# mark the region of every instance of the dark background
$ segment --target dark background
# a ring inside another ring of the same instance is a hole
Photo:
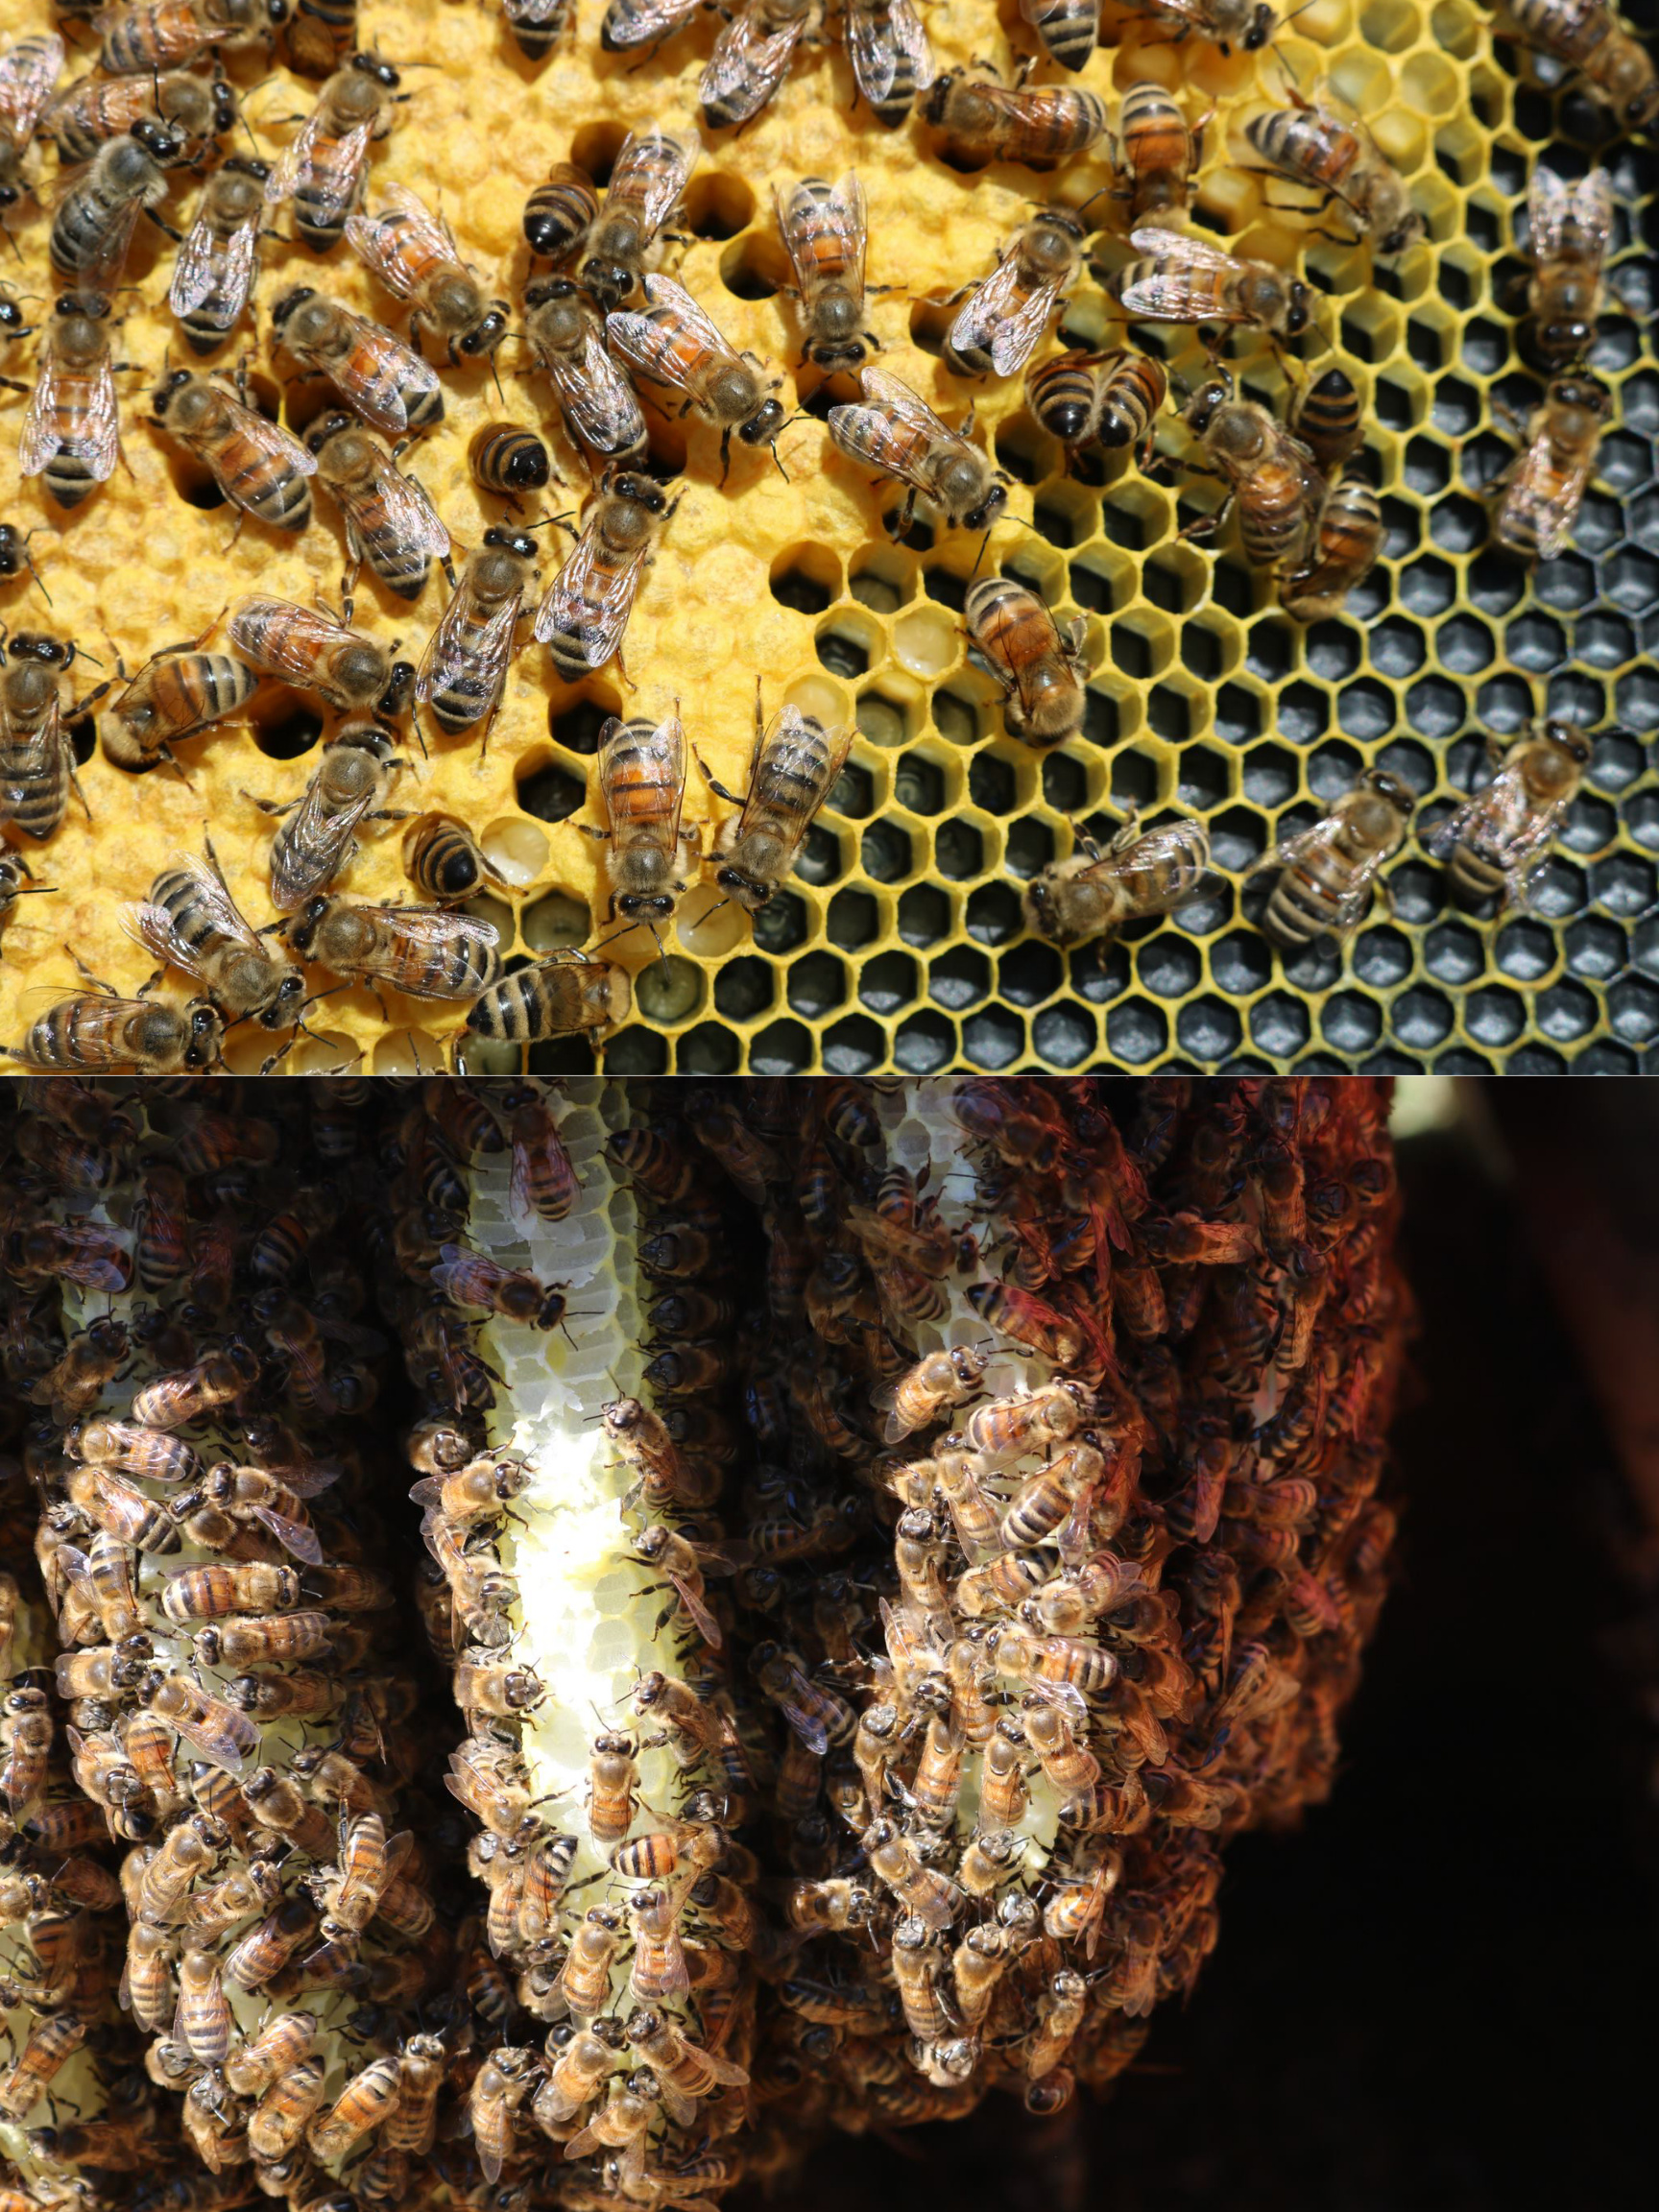
[[[1637,1687],[1619,1665],[1635,1601],[1615,1569],[1619,1480],[1507,1203],[1460,1136],[1435,1133],[1404,1147],[1408,1264],[1422,1310],[1417,1399],[1397,1427],[1396,1479],[1405,1506],[1398,1576],[1345,1737],[1348,1757],[1333,1798],[1295,1836],[1244,1838],[1230,1851],[1220,1942],[1185,2010],[1160,2012],[1141,2061],[1107,2104],[1039,2127],[1004,2099],[958,2128],[826,2145],[792,2202],[817,2212],[882,2203],[916,2212],[992,2206],[1048,2212],[1508,2212],[1544,2203],[1570,2212],[1652,2212],[1659,2196],[1659,1851]]]

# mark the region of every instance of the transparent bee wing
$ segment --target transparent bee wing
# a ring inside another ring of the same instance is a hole
[[[700,1595],[683,1578],[670,1574],[666,1577],[698,1633],[712,1650],[723,1648],[723,1631]]]
[[[201,306],[217,285],[224,297],[245,306],[254,279],[257,257],[257,225],[251,222],[238,227],[227,241],[220,242],[204,223],[195,224],[178,256],[169,294],[169,305],[176,316],[182,318]]]
[[[240,601],[229,622],[228,640],[241,658],[265,673],[283,676],[302,687],[312,681],[316,656],[350,638],[353,633],[322,614],[301,605],[252,595]]]
[[[577,438],[601,454],[633,450],[644,433],[644,421],[634,392],[612,360],[597,329],[589,329],[585,335],[583,356],[579,366],[561,362],[550,367],[551,378]]]
[[[667,133],[656,129],[629,135],[618,156],[608,190],[608,202],[637,204],[641,222],[653,237],[673,213],[692,169],[694,155]]]
[[[1604,169],[1596,168],[1570,189],[1574,216],[1598,257],[1604,254],[1611,240],[1614,209],[1614,194],[1610,178]]]
[[[766,33],[757,26],[755,0],[721,32],[699,84],[699,98],[705,107],[719,105],[728,120],[746,121],[759,112],[774,95],[805,27],[806,15],[802,13],[779,31]]]
[[[661,316],[630,311],[613,312],[607,317],[607,334],[647,378],[677,390],[687,391],[681,356],[688,340],[719,361],[732,362],[737,358],[729,342],[690,295],[673,279],[649,275],[642,282],[649,306],[666,311]]]
[[[499,937],[494,925],[480,919],[445,910],[408,907],[376,911],[396,931],[404,948],[420,954],[439,954],[445,964],[434,975],[430,984],[424,984],[420,974],[399,963],[395,975],[387,969],[387,976],[403,995],[424,998],[445,998],[454,996],[445,967],[451,956],[465,944],[479,953],[496,954]],[[478,986],[474,980],[467,985],[465,996],[474,997]]]
[[[822,1721],[792,1699],[786,1697],[779,1700],[779,1709],[806,1749],[821,1757],[826,1756],[830,1747],[828,1733]]]
[[[613,0],[606,13],[604,36],[612,49],[623,50],[663,39],[694,13],[704,0],[637,0],[635,5],[620,4],[620,0]]]
[[[349,405],[374,427],[395,435],[408,427],[408,395],[430,397],[441,389],[437,372],[417,353],[370,319],[352,316],[355,343],[342,358],[330,364],[328,374]]]
[[[7,125],[19,147],[28,143],[65,59],[64,41],[55,34],[44,34],[19,39],[4,56],[0,56],[0,123]]]
[[[614,827],[619,811],[617,801],[627,783],[637,786],[647,776],[656,790],[671,794],[669,807],[646,828],[630,826],[629,836],[636,843],[647,841],[672,855],[678,844],[686,780],[686,749],[682,721],[677,713],[661,722],[642,744],[627,739],[631,760],[615,742],[601,749],[598,769],[600,792],[609,818]]]
[[[755,830],[768,829],[781,836],[792,857],[846,761],[852,746],[852,729],[841,733],[821,775],[818,758],[819,739],[799,709],[785,705],[768,730],[753,770],[737,830],[738,839]],[[804,788],[814,795],[804,808],[795,797]],[[789,792],[793,803],[785,808],[780,805],[780,789]]]
[[[1060,291],[1059,279],[1033,288],[1024,283],[1017,256],[1011,252],[974,290],[959,311],[950,327],[947,343],[958,354],[982,349],[990,351],[994,372],[1001,377],[1017,373],[1041,339]]]
[[[294,196],[302,181],[311,188],[313,216],[328,221],[344,214],[355,201],[373,139],[373,121],[358,124],[333,141],[328,171],[322,175],[311,159],[318,143],[325,135],[322,116],[314,111],[280,156],[265,188],[266,204],[276,204]]]
[[[1564,221],[1574,197],[1565,181],[1554,172],[1540,163],[1534,168],[1527,194],[1529,248],[1535,259],[1548,259],[1559,252]]]
[[[1431,855],[1440,860],[1448,859],[1459,842],[1469,833],[1481,810],[1480,800],[1475,799],[1464,802],[1419,840]]]
[[[377,503],[381,517],[397,541],[440,559],[450,551],[450,537],[424,489],[390,464],[376,479],[371,493],[361,499],[341,491],[339,501],[360,529],[371,520],[370,502]]]
[[[119,451],[117,397],[112,366],[107,354],[90,373],[61,373],[50,346],[46,348],[19,438],[19,469],[25,478],[42,473],[60,449],[81,459],[97,481],[105,481],[112,473]]]
[[[318,469],[317,459],[301,443],[278,424],[269,421],[255,409],[243,406],[239,401],[225,395],[228,404],[234,410],[237,432],[266,454],[280,459],[285,465],[302,475],[314,475]]]
[[[542,643],[563,632],[567,635],[579,624],[587,642],[589,665],[595,669],[606,665],[621,645],[649,550],[643,546],[624,564],[613,567],[600,557],[597,531],[590,525],[546,591],[537,614],[534,635]]]
[[[454,595],[430,642],[417,679],[417,697],[424,705],[456,675],[469,668],[493,701],[504,674],[521,600],[517,592],[475,632],[466,613],[466,586]]]
[[[248,1508],[252,1518],[264,1526],[292,1555],[312,1566],[321,1566],[324,1562],[320,1539],[312,1527],[290,1520],[272,1507],[260,1504]]]
[[[408,299],[413,289],[408,273],[409,259],[419,262],[457,258],[455,247],[445,228],[410,188],[394,180],[383,188],[381,210],[373,214],[358,213],[349,217],[345,226],[348,242],[383,284],[399,299]],[[389,210],[401,220],[392,225],[384,220]]]
[[[1135,916],[1169,912],[1208,895],[1219,879],[1209,870],[1210,851],[1207,835],[1199,824],[1182,823],[1152,830],[1120,854],[1109,854],[1081,873],[1090,879],[1115,882],[1130,893]],[[1184,873],[1195,867],[1200,871],[1195,877]]]

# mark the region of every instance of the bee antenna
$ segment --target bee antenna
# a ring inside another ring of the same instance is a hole
[[[987,529],[981,540],[968,582],[972,583],[985,553],[991,532]]]

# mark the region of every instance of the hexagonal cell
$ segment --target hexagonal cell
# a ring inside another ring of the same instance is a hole
[[[814,637],[818,661],[834,675],[850,681],[863,675],[884,656],[885,640],[880,627],[861,609],[842,605],[820,622]]]
[[[757,957],[746,956],[723,962],[715,972],[713,991],[715,1009],[732,1020],[747,1022],[765,1012],[775,1002],[778,975],[771,963]]]
[[[917,962],[907,953],[890,951],[878,955],[865,963],[858,975],[858,997],[875,1013],[885,1015],[894,1014],[916,999],[919,990]]]
[[[769,586],[773,597],[783,605],[805,614],[822,613],[840,594],[842,580],[841,561],[832,551],[810,541],[789,546],[773,558],[769,572]]]
[[[569,752],[589,757],[596,753],[599,735],[605,724],[616,710],[616,705],[595,697],[582,697],[562,708],[555,706],[549,713],[549,731],[554,742]]]
[[[754,935],[757,948],[773,954],[789,953],[807,939],[809,926],[807,911],[804,902],[794,892],[777,892],[754,920]]]
[[[854,718],[857,731],[872,744],[886,750],[903,744],[912,733],[915,711],[909,702],[898,699],[880,688],[860,692],[855,703]],[[935,720],[938,724],[940,700],[935,700]]]
[[[946,802],[946,777],[944,769],[924,752],[911,750],[902,755],[895,763],[894,797],[897,803],[911,812],[930,816],[940,813]],[[970,788],[974,772],[977,759],[970,767]]]
[[[706,1078],[735,1072],[741,1064],[741,1047],[738,1038],[719,1023],[709,1022],[697,1024],[675,1041],[674,1062],[677,1074]]]
[[[1007,1009],[988,1006],[963,1022],[961,1032],[963,1058],[972,1066],[993,1071],[1009,1068],[1020,1058],[1025,1047],[1025,1028],[1023,1021]]]
[[[880,616],[893,613],[915,594],[918,568],[913,557],[891,544],[866,545],[848,562],[848,589],[853,597]]]
[[[844,887],[830,901],[826,917],[826,933],[830,943],[845,950],[853,950],[877,941],[881,932],[881,915],[878,901],[867,892]]]
[[[537,954],[579,949],[588,943],[592,933],[592,914],[587,903],[565,892],[554,892],[523,907],[518,917],[518,938],[530,952]]]
[[[899,899],[895,910],[898,936],[905,943],[922,947],[936,943],[950,931],[951,904],[949,895],[939,887],[925,883],[908,886]]]

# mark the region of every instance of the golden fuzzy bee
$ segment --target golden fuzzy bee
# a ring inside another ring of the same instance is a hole
[[[110,293],[118,282],[141,213],[169,235],[177,236],[155,212],[168,191],[167,171],[184,157],[183,142],[153,118],[141,117],[127,132],[103,147],[85,169],[68,180],[53,217],[49,252],[52,270],[63,281],[90,292]]]
[[[633,293],[643,277],[645,258],[676,210],[697,153],[656,127],[641,132],[631,132],[618,153],[601,208],[589,228],[579,280],[602,310],[613,309]]]
[[[1379,255],[1393,257],[1426,235],[1427,220],[1413,205],[1403,179],[1380,150],[1364,125],[1352,126],[1328,109],[1305,100],[1292,84],[1285,86],[1290,106],[1255,114],[1244,124],[1243,140],[1266,171],[1320,195],[1313,212],[1322,213],[1338,202],[1360,238],[1368,241]]]
[[[288,0],[116,0],[94,16],[101,38],[99,64],[111,75],[136,74],[150,76],[159,70],[191,64],[210,49],[237,50],[262,40],[270,45],[273,29],[286,18]]]
[[[39,841],[51,835],[63,820],[72,785],[79,793],[73,751],[62,717],[62,680],[75,657],[75,647],[41,636],[19,632],[10,640],[10,650],[0,641],[0,820],[10,821],[26,835]],[[22,895],[22,881],[13,884],[12,897]]]
[[[740,810],[721,823],[712,847],[717,886],[752,913],[758,913],[784,883],[814,817],[829,796],[850,754],[854,735],[850,729],[831,737],[817,719],[789,705],[779,711],[769,727],[764,723],[757,681],[753,746],[745,794],[740,798],[716,781],[698,760],[714,794]]]
[[[570,258],[586,238],[599,208],[599,198],[587,172],[571,162],[553,163],[547,178],[531,191],[523,209],[520,225],[532,256],[559,262]]]
[[[308,478],[318,471],[317,458],[285,430],[203,376],[181,369],[172,373],[153,396],[154,419],[209,469],[225,497],[258,520],[285,531],[302,531],[311,520],[312,503]]]
[[[269,950],[267,940],[255,933],[238,910],[209,841],[204,861],[186,857],[155,878],[147,901],[127,910],[128,930],[158,960],[187,973],[229,1021],[255,1020],[268,1031],[301,1022],[305,996],[304,979],[291,962]]]
[[[1264,931],[1286,950],[1298,950],[1323,935],[1342,940],[1357,928],[1376,899],[1380,871],[1405,843],[1415,803],[1407,787],[1382,770],[1370,768],[1317,824],[1281,843],[1257,865],[1282,870],[1263,919]]]
[[[1325,486],[1305,447],[1261,404],[1235,398],[1231,375],[1222,371],[1198,388],[1183,410],[1183,420],[1229,488],[1221,505],[1211,515],[1186,526],[1183,537],[1211,537],[1238,505],[1241,544],[1249,559],[1269,569],[1297,565],[1307,550],[1325,498]]]
[[[741,2065],[694,2044],[668,2015],[655,2008],[643,2008],[633,2013],[625,2025],[628,2040],[657,2076],[668,2114],[682,2127],[689,2126],[695,2117],[697,2103],[723,2085],[740,2089],[748,2084],[749,2075]]]
[[[180,1010],[152,999],[123,999],[106,985],[94,993],[58,1002],[36,1020],[21,1046],[9,1048],[11,1055],[31,1068],[58,1072],[95,1073],[125,1071],[155,1075],[200,1071],[217,1063],[225,1024],[207,999],[196,999]]]
[[[534,576],[538,551],[536,541],[524,533],[494,527],[485,531],[479,550],[471,555],[421,661],[417,683],[417,700],[429,708],[441,730],[458,735],[483,721],[483,746],[487,748],[490,726],[499,705],[516,644],[520,608]]]
[[[156,1378],[135,1395],[131,1406],[132,1420],[142,1428],[169,1431],[187,1426],[217,1407],[228,1403],[255,1386],[261,1374],[258,1357],[245,1344],[233,1340],[222,1350],[209,1353],[189,1367]]]
[[[1214,106],[1191,127],[1171,93],[1155,81],[1139,81],[1125,88],[1118,109],[1117,132],[1108,138],[1114,172],[1113,197],[1126,202],[1131,229],[1151,218],[1183,218],[1190,204],[1197,170],[1201,163],[1204,132],[1214,112]]]
[[[282,155],[265,190],[268,205],[293,200],[296,236],[319,252],[325,252],[345,236],[347,218],[357,209],[364,192],[371,147],[390,134],[400,79],[395,67],[370,53],[358,53],[323,84],[313,110]]]
[[[803,359],[830,373],[857,371],[879,342],[864,325],[867,226],[864,196],[856,176],[850,173],[835,186],[817,177],[807,177],[781,193],[774,186],[774,203],[779,228],[795,276],[804,329]]]
[[[238,156],[227,159],[204,185],[193,224],[180,250],[168,292],[169,308],[179,322],[186,344],[198,354],[206,354],[225,342],[247,309],[259,273],[258,240],[269,164]]]
[[[1140,256],[1113,275],[1100,276],[1104,286],[1120,303],[1129,319],[1197,325],[1214,323],[1258,327],[1274,339],[1297,336],[1310,326],[1313,301],[1307,285],[1264,262],[1232,256],[1203,240],[1159,228],[1139,228],[1131,233],[1131,243]]]
[[[1083,618],[1078,617],[1062,629],[1035,591],[1011,577],[988,577],[971,587],[964,604],[964,618],[976,659],[1004,689],[1004,718],[1009,733],[1033,746],[1056,745],[1081,731],[1086,707]]]
[[[23,2122],[39,2102],[45,2099],[59,2071],[87,2039],[87,2023],[70,2010],[47,2015],[35,2021],[12,2063],[0,2078],[0,2118],[14,2125]]]
[[[305,441],[319,485],[340,507],[345,525],[349,565],[342,587],[343,613],[349,624],[354,613],[354,584],[365,564],[394,596],[413,601],[423,589],[435,558],[454,585],[449,535],[420,482],[403,474],[384,441],[349,415],[331,412],[311,428]]]
[[[1534,267],[1527,288],[1530,338],[1537,354],[1556,369],[1583,357],[1593,342],[1602,289],[1601,269],[1612,235],[1614,200],[1608,172],[1599,167],[1580,180],[1569,182],[1540,163],[1534,169],[1527,193],[1528,249]]]
[[[1235,46],[1253,53],[1271,42],[1280,20],[1265,0],[1133,0],[1132,12],[1165,24],[1173,21],[1178,27],[1173,36],[1179,41],[1191,33],[1228,52]]]
[[[286,926],[285,937],[299,954],[349,980],[373,987],[381,983],[409,997],[437,1000],[471,999],[495,981],[501,969],[494,925],[443,908],[373,906],[331,896],[312,899]]]
[[[43,476],[48,493],[65,512],[79,505],[112,473],[120,449],[114,370],[108,330],[108,301],[98,293],[67,293],[57,300],[40,344],[36,382],[19,438],[19,472],[23,477]]]
[[[1381,501],[1362,469],[1351,464],[1338,477],[1320,510],[1316,532],[1300,569],[1282,581],[1281,602],[1286,612],[1300,621],[1319,620],[1340,613],[1350,592],[1365,581],[1381,553],[1385,532]]]
[[[1606,108],[1626,130],[1644,130],[1659,118],[1659,77],[1649,51],[1624,25],[1605,0],[1514,0],[1512,13],[1521,32],[1543,51],[1581,69],[1591,98]]]
[[[153,766],[158,759],[173,759],[172,745],[240,710],[257,688],[257,676],[234,656],[181,648],[158,654],[140,670],[98,719],[104,754],[116,765],[137,772]]]
[[[532,1043],[556,1036],[616,1027],[626,1021],[632,1005],[632,989],[626,970],[578,951],[562,951],[506,976],[482,995],[468,1014],[466,1029],[480,1037],[515,1043]]]
[[[883,1433],[887,1443],[896,1442],[913,1431],[929,1427],[977,1394],[985,1370],[984,1357],[972,1347],[957,1346],[929,1354],[892,1383],[877,1393],[875,1404],[888,1412]]]
[[[953,70],[937,79],[924,102],[924,117],[944,135],[944,157],[954,167],[974,170],[1002,159],[1045,172],[1086,151],[1107,134],[1108,119],[1105,103],[1094,93],[1057,87],[1004,86],[994,78],[970,79]]]
[[[300,800],[281,804],[256,799],[252,803],[267,813],[285,817],[274,839],[270,858],[271,900],[280,914],[293,913],[323,889],[348,865],[357,850],[356,830],[367,821],[400,818],[382,806],[394,778],[407,764],[394,755],[390,735],[377,722],[349,724],[326,749]]]
[[[415,888],[435,904],[460,904],[503,880],[466,824],[453,815],[428,812],[416,818],[404,835],[401,854],[403,867]]]
[[[1341,369],[1334,367],[1301,388],[1290,406],[1287,419],[1289,428],[1310,452],[1319,471],[1334,484],[1342,466],[1359,450],[1363,435],[1360,397],[1351,378]]]
[[[240,600],[229,621],[229,641],[241,658],[263,674],[281,679],[302,690],[314,691],[328,707],[344,714],[362,710],[390,720],[401,712],[417,673],[411,662],[392,660],[388,650],[372,638],[309,609],[277,598],[251,597]]]
[[[951,324],[945,341],[945,357],[960,373],[1009,376],[1019,373],[1045,334],[1056,305],[1074,285],[1082,266],[1083,225],[1068,209],[1042,207],[999,252],[998,269],[970,292]]]
[[[553,667],[564,680],[573,684],[614,658],[625,675],[621,644],[644,570],[651,562],[657,539],[676,509],[650,476],[612,469],[602,477],[591,510],[573,552],[556,574],[536,614],[534,636],[549,646]]]
[[[350,408],[374,428],[390,435],[430,428],[444,419],[442,385],[434,369],[377,323],[348,309],[310,287],[300,286],[281,296],[271,308],[271,324],[274,337],[301,368],[329,380]]]
[[[852,460],[896,477],[907,490],[896,524],[887,518],[888,534],[901,539],[910,527],[918,498],[926,498],[941,512],[949,528],[983,529],[1007,505],[1006,478],[966,434],[950,430],[909,386],[871,365],[861,373],[862,402],[830,408],[827,421],[832,443]]]
[[[695,866],[700,851],[700,833],[681,827],[686,774],[686,749],[678,709],[665,721],[609,719],[600,732],[597,755],[598,786],[611,826],[607,831],[589,830],[589,835],[610,839],[605,862],[612,889],[607,918],[667,923],[685,885],[680,871]]]
[[[713,130],[741,125],[759,113],[774,95],[815,12],[816,0],[744,0],[721,31],[700,82],[698,95],[706,127]]]
[[[237,112],[233,89],[222,75],[209,80],[184,71],[173,71],[155,79],[82,77],[53,101],[40,121],[42,132],[57,141],[61,166],[93,160],[103,145],[128,132],[141,119],[152,118],[200,158],[209,153],[212,142],[233,129]]]
[[[1027,368],[1024,382],[1027,403],[1041,426],[1062,442],[1068,473],[1077,454],[1091,443],[1111,450],[1139,445],[1142,469],[1151,459],[1159,414],[1167,392],[1167,374],[1160,361],[1127,347],[1106,354],[1068,351]]]
[[[1099,31],[1099,0],[1021,0],[1021,16],[1036,30],[1046,51],[1062,67],[1076,73],[1085,67],[1094,50]]]
[[[1475,907],[1495,897],[1501,905],[1528,909],[1550,849],[1581,784],[1591,757],[1591,744],[1573,724],[1553,719],[1528,725],[1507,750],[1489,736],[1486,750],[1497,770],[1491,781],[1436,827],[1427,840],[1430,852],[1448,862],[1453,890],[1460,903]]]
[[[396,2109],[399,2096],[399,2066],[397,2058],[384,2056],[366,2064],[347,2083],[325,2116],[311,2123],[306,2135],[314,2153],[323,2160],[343,2158],[356,2143],[379,2126]]]
[[[348,241],[391,293],[410,305],[410,332],[421,347],[424,331],[445,344],[450,363],[490,356],[507,331],[506,302],[488,300],[472,272],[462,262],[451,235],[410,188],[395,182],[386,185],[378,212],[349,215],[345,226]]]
[[[65,1436],[65,1448],[86,1464],[134,1475],[146,1480],[174,1484],[198,1479],[203,1471],[199,1457],[189,1445],[135,1422],[96,1419],[73,1430]]]
[[[0,54],[0,228],[4,228],[4,212],[16,204],[30,188],[25,177],[24,159],[65,58],[64,41],[55,33],[39,33],[12,40]]]
[[[736,352],[691,296],[672,278],[649,275],[641,279],[646,303],[643,310],[611,311],[605,321],[608,339],[644,378],[667,391],[685,395],[683,413],[691,410],[721,429],[722,485],[729,471],[732,435],[747,445],[768,445],[776,457],[776,440],[785,421],[783,405],[775,396],[781,378],[763,382],[763,366],[751,355]]]
[[[912,0],[848,0],[844,12],[844,36],[855,84],[877,120],[891,130],[902,125],[919,95],[932,85],[935,71],[926,35]]]
[[[609,355],[597,316],[573,279],[554,276],[533,279],[523,293],[527,340],[539,368],[549,376],[569,436],[587,457],[608,464],[642,463],[649,452],[646,426],[637,397]]]
[[[1567,548],[1585,493],[1593,478],[1600,439],[1613,411],[1613,398],[1605,384],[1578,371],[1552,378],[1526,425],[1522,449],[1497,479],[1492,536],[1498,544],[1525,560],[1551,560]]]

